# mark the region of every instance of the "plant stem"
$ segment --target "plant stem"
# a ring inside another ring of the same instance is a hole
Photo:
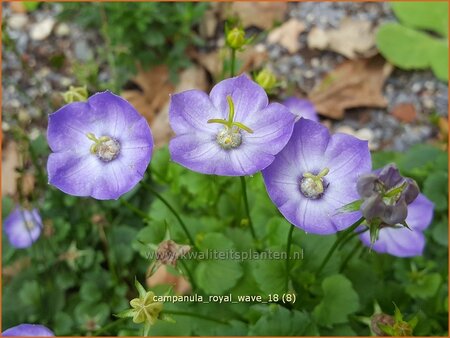
[[[186,262],[181,259],[178,261],[182,263],[181,264],[186,272],[190,281],[190,283],[194,292],[196,290],[198,289],[193,277],[192,273],[191,272],[187,266]]]
[[[330,249],[319,267],[316,273],[316,276],[319,276],[323,269],[324,268],[334,252],[342,241],[350,234],[365,220],[362,216],[360,219],[350,226],[350,227],[343,231],[341,236],[337,238],[334,244]]]
[[[356,241],[354,246],[350,252],[345,258],[340,267],[339,271],[342,272],[346,267],[351,258],[353,257],[360,248],[360,241]]]
[[[131,211],[134,212],[137,216],[141,217],[146,220],[150,219],[149,218],[147,214],[146,214],[142,211],[127,201],[123,199],[120,199],[121,203]]]
[[[230,76],[233,77],[235,76],[235,72],[236,54],[236,50],[234,48],[230,48],[231,52],[230,67]]]
[[[220,324],[227,325],[228,323],[228,321],[212,317],[209,316],[196,313],[193,313],[185,311],[180,311],[164,310],[163,313],[166,314],[178,315],[194,317],[198,318],[215,322]]]
[[[290,276],[290,250],[291,248],[293,231],[295,226],[291,224],[291,226],[288,235],[286,251],[286,275],[285,288],[286,292],[288,292]]]
[[[112,322],[111,322],[103,327],[95,331],[91,334],[93,336],[97,336],[102,333],[112,328],[128,319],[129,318],[120,318],[116,320]]]
[[[189,241],[194,249],[198,251],[198,249],[192,236],[188,230],[187,226],[186,225],[181,218],[178,213],[164,197],[152,187],[146,183],[142,182],[142,185],[150,192],[160,200],[172,213],[178,221],[189,240]]]
[[[107,56],[106,56],[109,68],[110,68],[112,80],[113,80],[114,84],[113,84],[115,92],[119,91],[118,82],[118,78],[115,58],[114,53],[112,49],[112,45],[111,40],[108,34],[109,29],[107,16],[104,4],[100,2],[99,7],[100,16],[102,21],[101,26],[101,32],[103,36],[105,43]]]
[[[247,193],[246,183],[245,178],[244,176],[240,176],[242,190],[245,208],[247,218],[249,223],[249,227],[253,238],[255,240],[257,239],[256,235],[251,218],[250,213],[248,200]]]

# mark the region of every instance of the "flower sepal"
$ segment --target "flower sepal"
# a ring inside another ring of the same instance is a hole
[[[62,94],[64,100],[67,104],[75,102],[82,102],[87,100],[88,98],[88,93],[87,88],[86,86],[78,87],[70,86],[68,91],[67,91],[63,93]]]
[[[266,92],[270,94],[273,90],[274,89],[279,86],[279,84],[275,75],[273,72],[266,68],[263,68],[255,77],[255,82],[259,84]]]
[[[418,318],[419,317],[415,316],[408,321],[405,321],[401,312],[394,302],[395,309],[394,316],[394,323],[389,325],[389,324],[378,323],[378,328],[382,330],[386,334],[390,336],[413,336],[413,331],[416,326],[418,322]]]
[[[227,45],[232,49],[240,51],[243,51],[244,47],[247,45],[251,44],[253,42],[254,38],[253,36],[249,38],[245,38],[245,31],[242,26],[235,25],[231,28],[230,29],[230,24],[227,22],[225,26],[225,36]]]

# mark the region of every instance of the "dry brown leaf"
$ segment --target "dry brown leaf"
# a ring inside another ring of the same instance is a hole
[[[399,103],[392,109],[391,114],[395,117],[401,122],[410,123],[417,119],[417,113],[415,107],[412,103]]]
[[[2,153],[2,196],[11,195],[15,195],[17,188],[17,180],[20,175],[15,170],[20,167],[20,159],[17,144],[12,141],[7,143]]]
[[[272,28],[274,23],[283,21],[288,7],[287,2],[233,2],[231,5],[230,11],[223,11],[223,19],[227,18],[231,15],[235,15],[239,17],[242,24],[245,28],[253,26],[266,30]]]
[[[21,178],[21,188],[23,196],[28,196],[32,194],[34,190],[35,186],[35,177],[33,174],[29,173],[25,173]]]
[[[214,8],[208,8],[210,9],[206,10],[204,15],[200,23],[199,24],[199,30],[200,36],[204,37],[205,38],[212,38],[215,34],[218,25],[218,21],[217,12]]]
[[[219,78],[222,71],[224,58],[227,57],[227,49],[222,49],[207,53],[200,53],[194,50],[190,50],[190,56],[202,66],[215,78]],[[268,55],[265,47],[262,43],[254,46],[248,46],[244,51],[239,53],[238,58],[242,61],[242,65],[238,71],[238,73],[246,72],[260,67],[268,60]]]
[[[170,273],[165,265],[161,265],[153,274],[153,275],[147,278],[146,283],[149,288],[152,288],[158,285],[168,284],[173,285],[173,289],[177,295],[183,295],[189,293],[191,289],[190,283],[182,276],[176,276]]]
[[[208,89],[208,83],[206,73],[204,69],[198,66],[194,66],[183,71],[180,75],[179,82],[174,91],[176,93],[191,89],[199,89],[204,91]],[[168,142],[173,135],[173,133],[170,127],[168,114],[169,108],[169,102],[168,100],[159,113],[155,118],[151,124],[155,147],[158,148],[168,143]]]
[[[360,21],[349,19],[344,19],[338,29],[323,30],[319,28],[315,28],[311,30],[308,36],[308,44],[309,48],[323,50],[325,49],[334,51],[351,59],[357,58],[359,56],[372,56],[376,53],[375,44],[375,31],[370,22],[366,21]]]
[[[31,264],[31,258],[29,257],[23,257],[16,260],[11,264],[3,267],[2,271],[3,273],[3,277],[6,278],[11,278],[15,276],[25,269],[29,267]]]
[[[382,93],[383,85],[386,79],[392,71],[392,66],[386,62],[379,55],[368,59],[350,60],[341,64],[334,70],[328,74],[324,80],[309,93],[309,98],[314,104],[318,112],[323,115],[332,118],[339,119],[343,117],[345,109],[360,107],[378,107],[383,108],[387,106],[387,102]]]
[[[271,32],[268,36],[267,41],[271,44],[279,44],[288,50],[288,52],[292,54],[298,51],[301,47],[299,36],[306,28],[304,23],[295,19],[290,19],[282,25]]]

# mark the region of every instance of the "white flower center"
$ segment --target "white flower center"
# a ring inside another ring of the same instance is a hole
[[[216,139],[218,143],[222,148],[227,150],[230,149],[236,148],[240,146],[242,142],[242,137],[239,128],[232,128],[226,127],[220,131],[217,135]]]
[[[25,221],[25,227],[29,230],[31,231],[32,230],[35,228],[35,223],[31,221]]]
[[[311,199],[316,199],[320,198],[323,194],[327,186],[324,187],[323,177],[327,175],[330,169],[324,168],[319,174],[315,175],[308,173],[304,173],[302,178],[300,181],[300,191],[306,198]]]
[[[102,136],[97,139],[94,134],[88,132],[87,137],[95,143],[91,145],[90,152],[96,155],[101,161],[105,162],[109,162],[117,158],[120,152],[121,147],[119,142],[115,139],[111,137],[107,136]]]

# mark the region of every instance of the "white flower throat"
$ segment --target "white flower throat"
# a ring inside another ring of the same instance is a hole
[[[234,121],[235,114],[234,105],[232,98],[228,94],[227,100],[229,107],[229,112],[227,120],[221,119],[211,119],[206,122],[211,123],[218,123],[224,125],[224,127],[216,136],[216,141],[223,149],[228,150],[233,149],[239,147],[242,143],[242,138],[241,129],[249,133],[253,133],[253,130],[248,127],[240,122]]]
[[[105,162],[109,162],[117,158],[120,153],[120,148],[121,150],[120,144],[117,140],[109,136],[102,136],[98,138],[92,133],[87,133],[87,137],[95,143],[91,145],[90,150],[91,153],[96,155],[101,161]]]
[[[329,172],[329,168],[324,168],[319,174],[315,175],[308,172],[303,174],[303,176],[300,181],[300,191],[306,198],[311,199],[317,199],[321,197],[324,193],[328,185],[324,185],[324,181],[323,179]]]

